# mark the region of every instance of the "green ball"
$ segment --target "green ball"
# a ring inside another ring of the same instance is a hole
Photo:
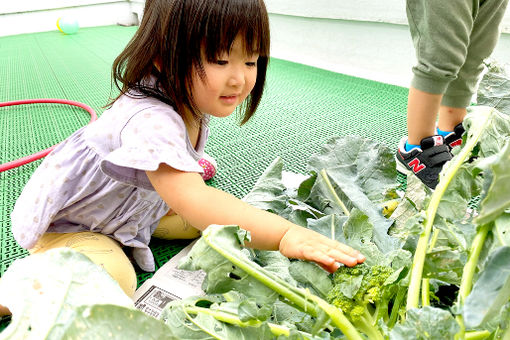
[[[79,29],[79,25],[78,20],[68,17],[62,17],[57,20],[57,26],[60,31],[66,34],[75,34]]]

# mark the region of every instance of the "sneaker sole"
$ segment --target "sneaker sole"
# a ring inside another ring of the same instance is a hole
[[[414,174],[413,172],[405,167],[397,157],[398,156],[393,156],[395,157],[396,165],[396,170],[402,174],[406,175],[410,174]]]

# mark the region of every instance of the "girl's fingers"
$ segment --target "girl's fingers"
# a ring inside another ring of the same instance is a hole
[[[359,263],[357,258],[341,252],[337,250],[333,250],[330,248],[317,247],[305,246],[303,249],[303,255],[304,259],[316,262],[329,272],[334,272],[339,266],[339,262],[347,266],[351,267]]]
[[[334,273],[339,267],[338,261],[332,265],[327,266],[319,263],[319,264],[322,268],[330,273]]]
[[[331,257],[338,261],[347,265],[349,265],[343,261],[350,261],[350,259],[354,259],[354,263],[353,265],[364,262],[365,258],[359,251],[351,252],[350,253],[344,252],[340,250],[332,248],[330,248],[330,249],[326,251],[326,254]]]
[[[303,259],[310,261],[313,261],[317,263],[322,265],[329,266],[333,265],[335,263],[335,259],[330,256],[321,249],[318,248],[320,247],[314,247],[310,245],[305,245],[302,249],[302,253]]]
[[[364,262],[365,258],[359,251],[352,248],[344,244],[339,243],[335,241],[334,242],[332,247],[331,244],[325,244],[317,245],[316,248],[328,256],[332,258],[336,261],[343,263],[347,265],[352,262],[350,259],[354,259],[354,263],[353,265]]]
[[[288,257],[301,259],[315,262],[330,272],[334,272],[342,264],[351,267],[356,265],[365,261],[365,257],[358,251],[346,245],[331,239],[305,228],[293,228],[288,231],[280,243],[280,250],[284,255]]]
[[[356,258],[362,261],[364,261],[364,256],[357,250],[345,244],[332,240],[326,238],[328,243],[325,245],[331,249],[331,251],[335,251],[343,253]]]

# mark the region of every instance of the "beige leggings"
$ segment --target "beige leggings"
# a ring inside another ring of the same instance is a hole
[[[133,266],[118,242],[109,237],[99,233],[89,232],[81,232],[77,233],[47,233],[42,236],[34,248],[30,249],[30,254],[42,253],[50,249],[65,247],[71,248],[89,257],[92,261],[105,269],[120,286],[129,297],[133,297],[137,284],[137,280],[135,271]],[[153,235],[154,237],[166,239],[190,239],[199,237],[201,232],[190,225],[177,215],[172,214],[163,217]]]

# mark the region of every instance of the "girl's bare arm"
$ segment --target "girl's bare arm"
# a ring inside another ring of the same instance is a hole
[[[212,224],[229,225],[238,225],[242,228],[249,231],[251,235],[251,243],[247,245],[256,249],[273,250],[279,250],[287,257],[298,258],[315,261],[331,272],[337,269],[336,261],[351,266],[364,260],[358,251],[305,228],[296,225],[274,214],[256,208],[223,191],[206,185],[199,174],[178,171],[162,163],[157,171],[147,171],[148,177],[155,189],[166,203],[179,215],[198,229],[203,230]]]

